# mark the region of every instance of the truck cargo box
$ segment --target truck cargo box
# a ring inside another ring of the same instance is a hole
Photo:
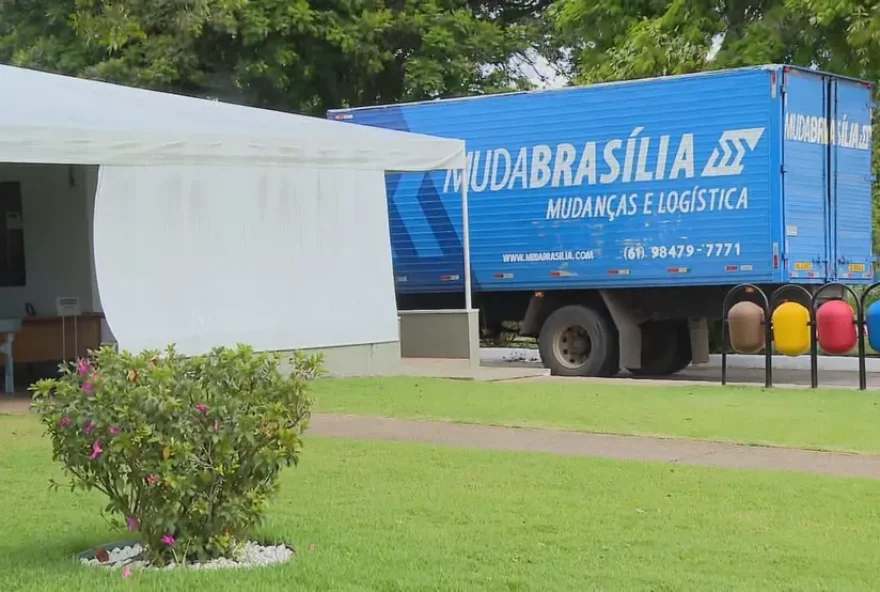
[[[467,140],[471,256],[474,286],[477,291],[528,290],[786,282],[821,283],[832,280],[863,284],[872,280],[871,201],[871,88],[868,83],[792,67],[768,66],[693,75],[536,92],[516,93],[383,107],[331,111],[327,116],[342,121]],[[387,190],[397,291],[404,293],[454,292],[463,290],[461,172],[387,174]]]

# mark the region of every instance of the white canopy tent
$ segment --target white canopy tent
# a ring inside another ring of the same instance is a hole
[[[67,164],[122,165],[201,164],[293,165],[367,170],[412,171],[460,169],[465,166],[464,142],[376,128],[358,127],[322,119],[149,91],[0,65],[0,84],[7,91],[0,96],[0,160],[7,162],[49,162]]]
[[[268,351],[348,345],[398,339],[383,172],[466,169],[464,142],[251,108],[0,66],[0,84],[7,91],[0,96],[0,162],[100,166],[95,200],[93,241],[96,279],[104,313],[118,343],[129,349],[156,348],[174,341],[183,353],[199,353],[213,346],[245,342]],[[471,308],[467,182],[462,183],[466,301]]]

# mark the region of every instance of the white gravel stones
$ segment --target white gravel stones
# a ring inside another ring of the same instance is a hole
[[[219,558],[202,563],[196,562],[180,565],[173,563],[166,565],[163,569],[185,568],[204,569],[241,568],[257,567],[283,563],[291,560],[294,554],[293,550],[285,545],[263,545],[250,541],[238,546],[232,558]],[[106,548],[109,556],[109,561],[102,563],[96,558],[87,559],[82,557],[81,563],[85,565],[117,569],[129,566],[133,568],[156,569],[141,558],[144,549],[139,543],[129,546]]]

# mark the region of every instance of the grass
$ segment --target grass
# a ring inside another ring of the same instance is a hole
[[[376,379],[319,380],[315,389],[318,411],[330,413],[342,413],[526,427],[537,427],[618,434],[651,435],[825,450],[880,453],[880,395],[875,392],[860,392],[852,390],[763,389],[752,387],[689,386],[672,383],[664,387],[624,380],[615,385],[584,382],[527,382],[489,383],[420,378],[396,377]]]
[[[268,536],[293,542],[299,554],[292,564],[251,571],[145,573],[124,581],[118,572],[105,572],[73,563],[72,553],[125,536],[110,531],[97,514],[102,502],[97,495],[47,491],[47,479],[58,474],[34,417],[0,417],[0,533],[0,588],[3,592],[152,591],[374,591],[687,590],[880,590],[876,560],[880,528],[880,482],[642,463],[628,463],[550,455],[461,450],[410,444],[343,441],[309,438],[301,467],[284,472],[280,496],[264,528]]]

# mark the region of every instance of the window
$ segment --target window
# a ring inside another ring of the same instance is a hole
[[[26,280],[23,229],[21,187],[20,182],[1,182],[0,187],[0,287],[16,287],[25,286]]]

